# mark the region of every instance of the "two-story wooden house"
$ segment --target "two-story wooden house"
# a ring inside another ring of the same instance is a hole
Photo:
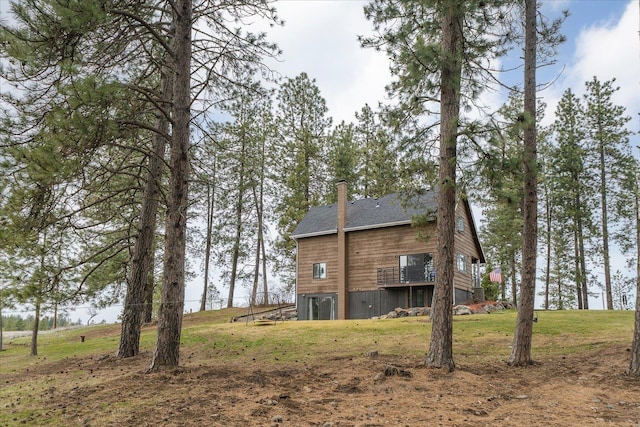
[[[434,267],[437,245],[435,214],[437,207],[437,191],[431,190],[414,198],[404,206],[396,193],[377,199],[370,198],[347,202],[346,182],[339,182],[338,187],[338,203],[329,205],[312,207],[291,235],[297,240],[296,296],[299,320],[368,318],[387,313],[397,307],[415,307],[430,306],[437,272]],[[456,235],[455,240],[456,262],[454,278],[454,303],[461,303],[471,299],[474,288],[479,287],[479,266],[485,262],[468,202],[461,199],[456,208]],[[412,225],[412,216],[431,213],[427,226],[419,230]]]

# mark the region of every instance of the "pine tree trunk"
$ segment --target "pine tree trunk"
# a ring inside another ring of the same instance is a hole
[[[558,294],[557,298],[558,302],[557,309],[560,310],[564,310],[564,302],[563,285],[562,280],[560,275],[561,273],[559,270],[557,273],[558,277],[558,281],[557,285],[558,291],[557,289]]]
[[[254,304],[257,298],[260,270],[262,263],[262,256],[265,252],[264,243],[263,209],[263,191],[264,169],[262,167],[259,189],[253,191],[257,214],[257,242],[253,284],[251,297]],[[266,276],[263,276],[263,283],[264,281],[262,304],[268,305],[268,301],[266,287]],[[264,148],[263,150],[263,157],[264,155]]]
[[[608,221],[608,211],[607,204],[608,200],[606,182],[605,148],[603,142],[600,142],[600,157],[601,201],[602,235],[602,246],[603,263],[605,279],[606,304],[608,310],[613,310],[613,301],[611,280],[609,242]],[[603,131],[600,128],[598,134],[602,135]]]
[[[265,305],[269,305],[270,301],[268,289],[267,268],[266,248],[264,242],[264,232],[262,232],[263,239],[261,244],[262,248],[262,260],[261,258],[262,265],[263,290],[262,288],[263,295],[263,300]]]
[[[0,351],[2,351],[4,350],[3,343],[3,334],[4,324],[2,316],[2,305],[3,307],[2,295],[0,295]]]
[[[192,13],[192,0],[176,0],[173,19],[175,26],[173,53],[174,62],[173,115],[173,131],[171,143],[170,168],[167,215],[165,231],[165,252],[162,297],[159,310],[157,341],[149,370],[154,371],[178,367],[185,289],[185,263],[189,168],[190,123],[191,41]]]
[[[631,357],[629,372],[631,375],[640,376],[640,260],[637,266],[636,293],[635,318],[635,323],[632,346]],[[640,230],[637,237],[640,243]],[[638,256],[640,256],[640,251],[638,251]]]
[[[636,292],[635,315],[634,331],[632,344],[631,357],[629,371],[630,375],[640,376],[640,194],[640,190],[638,187],[637,177],[636,180],[635,199],[636,221]],[[638,174],[640,170],[635,173]]]
[[[260,231],[258,229],[257,238],[255,256],[254,273],[251,296],[251,304],[254,305],[256,304],[259,279],[260,267],[261,245],[262,244],[261,239]],[[260,223],[261,219],[258,213],[258,228],[262,225]]]
[[[431,316],[432,328],[431,340],[426,362],[427,366],[451,371],[455,369],[452,338],[453,332],[453,282],[455,259],[454,237],[455,233],[456,175],[457,137],[459,117],[462,61],[462,11],[456,0],[450,0],[446,3],[442,26],[442,54],[449,59],[444,60],[441,72],[441,108],[439,170],[439,186],[437,219],[438,257],[436,261],[436,279]]]
[[[580,294],[582,298],[582,309],[587,310],[589,309],[588,296],[587,274],[586,269],[586,261],[583,228],[582,219],[581,215],[578,219],[578,233],[579,261],[580,281],[578,284],[582,289]],[[581,206],[580,204],[577,206]]]
[[[144,295],[143,324],[148,324],[152,321],[153,307],[153,300],[155,285],[155,277],[154,273],[155,259],[155,244],[151,251],[151,260],[150,269],[145,286]]]
[[[552,213],[548,184],[544,186],[545,190],[546,207],[545,212],[545,228],[546,226],[545,235],[546,243],[545,276],[544,303],[544,307],[547,311],[549,308],[549,295],[551,266],[552,246]]]
[[[236,230],[232,254],[232,259],[231,274],[229,286],[229,294],[227,304],[227,308],[233,307],[234,301],[235,286],[237,278],[237,274],[240,251],[240,247],[242,235],[242,220],[244,199],[244,188],[245,154],[245,143],[243,138],[241,153],[239,177],[238,190],[238,198],[236,206]]]
[[[261,237],[260,233],[261,221],[261,213],[256,190],[254,185],[252,188],[252,192],[256,209],[256,213],[258,225],[256,246],[255,255],[255,259],[252,288],[250,300],[251,306],[256,304],[258,284],[259,280],[260,265],[261,245]]]
[[[204,281],[203,292],[201,300],[200,311],[205,311],[206,309],[207,296],[209,287],[209,272],[211,260],[211,254],[213,234],[214,209],[215,203],[215,191],[210,184],[207,184],[207,224],[206,235],[205,254],[204,277]],[[216,175],[215,158],[214,160],[214,173],[213,171],[214,181]]]
[[[39,328],[40,316],[41,307],[41,303],[38,297],[35,304],[34,323],[32,330],[32,337],[30,347],[30,356],[37,356],[38,353],[37,348],[37,344]]]
[[[581,252],[580,262],[582,277],[581,276],[582,281],[581,284],[582,288],[582,292],[583,304],[582,305],[584,310],[589,310],[588,293],[588,289],[586,269],[586,263],[584,241],[584,236],[581,230],[579,236],[580,254]]]
[[[229,287],[229,291],[227,304],[227,308],[232,308],[234,303],[235,284],[237,277],[237,270],[239,258],[239,250],[241,234],[242,226],[240,222],[238,222],[236,225],[236,234],[232,252],[232,262],[230,278]],[[242,212],[241,208],[237,206],[237,217],[238,221],[240,221],[241,213]]]
[[[269,305],[268,285],[267,277],[266,252],[265,242],[264,223],[265,220],[264,215],[264,198],[265,192],[264,188],[265,178],[265,172],[266,146],[265,139],[263,139],[261,149],[261,170],[259,192],[259,201],[258,206],[259,214],[258,233],[262,255],[261,258],[262,269],[263,289],[263,302],[265,305]]]
[[[517,321],[511,355],[508,361],[510,365],[520,366],[532,364],[531,349],[533,326],[536,268],[537,244],[537,171],[536,114],[536,49],[537,29],[536,20],[537,4],[536,0],[525,0],[525,75],[524,96],[525,118],[524,141],[524,216],[522,262],[522,279]]]
[[[578,306],[579,310],[583,309],[583,303],[581,278],[580,263],[580,256],[578,238],[578,231],[577,226],[574,232],[574,267],[575,271],[574,276],[574,283],[576,287],[576,294]]]
[[[511,252],[511,272],[510,276],[511,286],[512,299],[512,303],[514,307],[518,307],[518,303],[517,299],[518,293],[517,291],[518,287],[516,277],[516,256],[515,252]]]
[[[143,194],[139,223],[133,253],[131,271],[128,283],[123,312],[119,348],[117,354],[118,359],[136,356],[139,352],[139,347],[141,328],[144,320],[146,291],[149,285],[149,277],[152,273],[153,267],[153,255],[158,205],[166,145],[166,140],[164,136],[168,131],[168,120],[163,111],[158,112],[157,131],[153,138],[153,147],[148,160],[148,175]],[[162,95],[166,96],[170,91],[170,79],[163,72],[162,79]]]

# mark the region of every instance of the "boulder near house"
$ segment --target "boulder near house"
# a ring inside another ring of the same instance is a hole
[[[404,207],[396,193],[378,199],[370,198],[347,202],[347,184],[342,180],[338,185],[338,203],[329,205],[312,207],[291,235],[297,242],[296,294],[299,320],[355,319],[372,317],[387,313],[398,307],[422,307],[431,305],[436,274],[434,258],[437,246],[435,219],[431,220],[421,234],[427,238],[418,238],[418,228],[411,225],[413,215],[437,211],[437,191],[431,190],[414,198]],[[456,232],[455,241],[456,263],[454,277],[454,303],[458,304],[472,299],[474,289],[479,289],[479,266],[485,262],[468,202],[462,199],[456,206]]]

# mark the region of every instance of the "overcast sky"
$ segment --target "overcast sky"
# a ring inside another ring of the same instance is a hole
[[[357,39],[358,35],[369,35],[373,26],[364,18],[363,7],[368,3],[363,1],[327,0],[285,0],[275,2],[280,18],[285,20],[285,26],[275,28],[270,31],[270,38],[278,44],[283,51],[282,60],[274,66],[280,74],[292,78],[304,72],[314,79],[328,105],[329,115],[333,117],[335,125],[342,120],[349,122],[354,120],[354,112],[358,111],[367,103],[375,109],[378,102],[386,100],[384,87],[391,79],[386,54],[369,49],[362,49]]]
[[[356,36],[371,34],[372,26],[364,17],[363,11],[366,1],[325,0],[284,0],[275,2],[280,16],[285,22],[285,26],[271,31],[271,38],[283,49],[282,62],[276,65],[278,72],[290,78],[304,72],[314,79],[327,103],[330,115],[335,119],[334,124],[342,120],[354,121],[353,114],[367,103],[373,107],[380,101],[386,100],[384,87],[391,79],[385,54],[360,47]],[[571,12],[562,29],[568,40],[560,49],[557,64],[542,71],[547,81],[555,80],[554,85],[538,94],[548,103],[550,110],[546,119],[551,119],[556,102],[568,87],[580,94],[584,89],[584,83],[595,75],[602,81],[616,78],[621,90],[615,101],[626,106],[635,117],[640,109],[640,77],[639,8],[638,1],[608,0],[555,1],[543,1],[545,15],[551,18],[559,16],[560,10],[567,9]]]

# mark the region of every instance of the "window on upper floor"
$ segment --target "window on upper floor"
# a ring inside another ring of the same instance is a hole
[[[322,262],[324,263],[314,263],[313,266],[313,279],[325,279],[326,277],[326,263]]]
[[[464,218],[461,216],[457,216],[456,221],[456,230],[461,233],[465,232],[464,231]]]

